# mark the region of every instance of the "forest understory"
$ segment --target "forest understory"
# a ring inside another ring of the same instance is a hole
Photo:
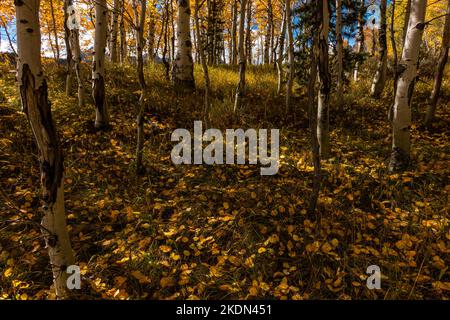
[[[449,247],[450,237],[448,209],[450,78],[447,71],[433,129],[421,127],[432,80],[424,78],[416,84],[412,105],[413,114],[411,167],[403,173],[391,174],[387,169],[391,147],[391,130],[387,115],[393,98],[392,79],[380,100],[373,99],[367,94],[375,66],[367,63],[358,82],[349,84],[346,91],[343,112],[330,112],[332,156],[322,161],[323,179],[316,215],[307,214],[312,187],[313,167],[311,162],[306,93],[296,87],[289,118],[285,116],[284,99],[276,93],[277,77],[273,67],[249,66],[247,72],[247,92],[238,123],[232,123],[233,101],[238,75],[236,67],[210,67],[211,87],[211,126],[215,128],[280,128],[280,169],[276,176],[261,176],[257,165],[174,165],[170,159],[172,131],[177,128],[192,129],[194,120],[202,120],[203,96],[202,88],[192,95],[175,95],[170,82],[165,79],[162,65],[150,64],[144,68],[149,89],[145,125],[144,161],[146,170],[142,177],[133,174],[136,126],[135,117],[140,92],[134,65],[116,65],[107,67],[107,96],[111,119],[109,131],[94,131],[92,101],[80,110],[76,97],[66,97],[64,87],[65,67],[46,60],[43,71],[48,75],[49,95],[64,154],[65,174],[65,203],[71,242],[82,273],[82,289],[74,292],[77,299],[450,299]],[[40,229],[40,193],[38,151],[24,113],[20,112],[20,101],[14,75],[4,66],[0,78],[0,271],[0,299],[55,299],[48,257]],[[381,290],[369,290],[366,286],[366,268],[371,265],[381,266]],[[198,89],[204,86],[201,68],[196,65],[195,74]]]

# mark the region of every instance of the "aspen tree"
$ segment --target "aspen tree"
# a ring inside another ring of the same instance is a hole
[[[387,64],[387,32],[387,21],[386,17],[387,5],[387,0],[381,0],[380,11],[380,17],[379,40],[379,54],[377,68],[372,84],[371,91],[371,95],[376,98],[380,97],[384,89],[386,80]]]
[[[330,152],[329,133],[329,105],[330,85],[329,62],[329,57],[328,53],[329,47],[328,43],[329,23],[330,18],[328,1],[319,1],[317,7],[317,18],[320,23],[319,30],[316,31],[319,33],[318,45],[319,49],[318,59],[319,81],[318,109],[317,124],[317,133],[320,149],[320,155],[324,158],[328,157]]]
[[[109,123],[109,118],[105,95],[105,53],[107,37],[107,15],[108,11],[106,3],[106,0],[96,0],[95,9],[95,32],[94,47],[92,73],[92,92],[96,110],[95,127],[97,129],[105,129]]]
[[[393,119],[392,123],[393,131],[392,150],[389,168],[390,172],[404,169],[409,164],[410,154],[410,138],[411,112],[409,95],[409,91],[416,75],[419,52],[425,25],[424,21],[426,10],[427,0],[412,0],[407,34],[405,40],[401,60],[399,64],[403,71],[399,75],[393,111]]]
[[[182,90],[193,91],[195,88],[195,82],[193,72],[192,46],[190,30],[190,7],[189,0],[178,0],[177,34],[177,51],[175,60],[173,65],[172,76],[173,85],[176,90]]]
[[[63,166],[63,158],[58,135],[51,115],[51,105],[48,99],[47,83],[43,73],[41,62],[41,43],[39,17],[40,0],[15,0],[16,14],[16,23],[18,52],[17,77],[23,108],[31,127],[39,153],[42,195],[42,209],[43,217],[41,223],[41,227],[50,259],[55,290],[58,298],[68,298],[67,277],[66,268],[75,263],[67,229],[64,203]]]

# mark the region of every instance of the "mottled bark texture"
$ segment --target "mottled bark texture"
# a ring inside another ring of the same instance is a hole
[[[410,138],[411,112],[409,94],[410,89],[413,85],[417,70],[417,64],[422,37],[425,25],[424,21],[426,10],[427,0],[412,0],[411,7],[411,14],[409,20],[408,29],[402,54],[402,57],[399,65],[403,71],[399,76],[393,112],[393,119],[392,123],[393,131],[392,151],[389,166],[390,171],[404,170],[408,166],[410,158]]]
[[[177,51],[175,60],[173,65],[172,76],[173,84],[176,91],[191,91],[195,90],[195,82],[193,72],[192,45],[190,31],[190,9],[189,0],[178,0],[177,34]]]
[[[18,55],[18,67],[17,76],[23,108],[31,127],[39,153],[39,158],[41,178],[42,200],[43,204],[42,209],[43,217],[41,222],[42,230],[49,256],[52,270],[55,290],[58,298],[68,298],[69,292],[66,282],[68,274],[65,272],[67,267],[74,264],[74,258],[67,230],[64,203],[63,170],[63,158],[58,137],[51,113],[51,105],[48,99],[47,86],[42,69],[40,53],[41,49],[41,43],[39,19],[39,0],[15,0]]]
[[[107,18],[108,10],[106,4],[106,0],[97,0],[95,7],[95,33],[92,72],[92,93],[96,111],[95,124],[95,128],[99,130],[106,129],[109,124],[109,116],[106,103],[105,84],[105,53],[107,37]]]
[[[375,98],[379,98],[384,90],[386,80],[387,66],[387,32],[386,34],[387,28],[386,12],[387,10],[387,0],[381,0],[380,9],[380,15],[379,42],[379,52],[377,68],[372,84],[371,91],[371,95]]]

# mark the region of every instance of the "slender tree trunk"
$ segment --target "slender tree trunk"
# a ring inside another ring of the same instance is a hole
[[[310,198],[309,213],[311,216],[315,212],[320,189],[321,179],[321,172],[320,149],[317,133],[317,106],[315,103],[315,85],[317,76],[319,49],[319,34],[315,32],[312,36],[313,40],[310,56],[310,72],[308,86],[308,108],[309,126],[311,142],[311,150],[314,168],[313,191]]]
[[[429,99],[429,103],[425,119],[425,125],[430,127],[433,121],[438,100],[443,78],[445,66],[447,62],[448,58],[450,43],[450,0],[449,0],[447,7],[447,14],[445,20],[444,29],[442,39],[442,45],[438,62],[437,68],[435,73],[433,89]]]
[[[195,90],[195,82],[193,72],[192,45],[190,31],[190,9],[189,0],[178,0],[177,36],[177,55],[174,63],[172,72],[173,74],[173,85],[176,90],[184,90],[191,91]]]
[[[96,111],[95,128],[101,130],[109,126],[109,118],[105,95],[105,54],[107,35],[107,10],[106,0],[96,0],[95,11],[95,28],[94,51],[92,74],[92,92]]]
[[[398,56],[395,38],[394,22],[395,16],[396,1],[392,0],[392,12],[390,24],[390,35],[391,45],[393,49],[393,67],[394,73],[393,86],[394,98],[397,90],[398,72]],[[392,103],[388,114],[388,120],[392,122],[392,117],[393,105]]]
[[[246,21],[245,42],[245,54],[247,62],[250,66],[252,63],[252,36],[251,32],[252,20],[252,0],[247,0],[246,2],[247,10],[246,15],[247,23]]]
[[[330,84],[328,45],[329,23],[330,19],[328,1],[320,1],[317,7],[318,20],[320,24],[318,32],[319,32],[319,56],[318,61],[319,77],[320,87],[319,85],[318,108],[318,116],[317,133],[320,149],[320,154],[322,158],[327,158],[330,152],[329,133],[329,106]]]
[[[120,61],[122,64],[127,62],[128,53],[127,36],[125,29],[125,0],[121,0],[120,11],[120,21],[119,25],[120,33]]]
[[[238,13],[237,8],[238,8],[237,4],[237,0],[234,0],[232,4],[232,22],[231,41],[232,45],[231,54],[232,59],[231,60],[231,64],[234,65],[237,63],[237,46],[236,42],[237,26],[237,15]]]
[[[236,91],[234,107],[234,114],[236,115],[241,103],[241,100],[245,93],[245,85],[246,87],[245,78],[246,62],[246,58],[244,50],[244,23],[245,19],[246,11],[247,0],[241,0],[240,12],[239,19],[238,42],[238,48],[239,70],[239,80]]]
[[[55,39],[56,58],[57,62],[58,63],[59,63],[60,57],[60,50],[59,46],[57,29],[55,16],[54,11],[53,0],[49,0],[50,4],[51,16],[52,17],[53,31]]]
[[[68,0],[68,6],[67,10],[68,19],[71,20],[71,27],[69,31],[69,38],[71,54],[70,55],[72,60],[70,64],[73,66],[77,80],[78,88],[78,104],[80,108],[84,106],[84,88],[82,79],[81,60],[81,53],[79,37],[79,27],[77,19],[74,5],[72,0]]]
[[[175,54],[175,32],[174,13],[174,9],[173,0],[171,0],[170,3],[170,13],[171,29],[171,33],[170,60],[172,64],[176,63],[173,61],[176,59]],[[178,1],[180,0],[175,0]]]
[[[152,1],[149,14],[148,31],[148,41],[147,39],[148,46],[148,51],[149,59],[154,62],[155,54],[155,47],[154,49],[155,43],[155,5]]]
[[[272,14],[272,4],[271,0],[267,0],[267,19],[266,30],[264,48],[264,64],[269,64],[270,62],[270,54],[271,42],[273,17]]]
[[[135,15],[135,26],[137,61],[137,67],[138,81],[141,89],[138,110],[136,118],[137,130],[136,162],[136,173],[141,174],[145,171],[143,165],[142,159],[144,142],[144,123],[145,107],[146,103],[145,99],[147,90],[147,85],[146,85],[143,67],[144,64],[143,59],[144,33],[146,8],[146,0],[133,0],[133,4]],[[140,6],[140,10],[138,10],[138,2]]]
[[[286,97],[285,101],[286,115],[288,115],[289,110],[291,102],[292,91],[294,75],[294,48],[293,44],[294,40],[293,37],[292,22],[291,9],[291,0],[286,0],[286,21],[288,41],[288,63],[289,65],[287,74],[286,91]]]
[[[200,31],[199,14],[198,15],[199,9],[199,0],[195,0],[195,8],[194,15],[195,25],[195,29],[198,41],[198,48],[200,59],[202,66],[204,77],[205,86],[204,89],[205,90],[204,97],[204,122],[208,128],[210,123],[209,114],[209,97],[210,83],[207,62],[204,53],[203,43]]]
[[[377,69],[374,77],[371,89],[371,95],[376,98],[380,97],[384,89],[386,80],[387,64],[387,35],[386,37],[387,23],[386,15],[387,7],[387,0],[381,0],[381,7],[380,5],[381,12],[379,34],[379,53]]]
[[[57,298],[68,298],[67,277],[66,268],[74,263],[74,258],[67,230],[64,204],[63,167],[63,157],[58,137],[51,113],[51,105],[48,99],[47,84],[42,70],[40,53],[41,45],[39,18],[39,0],[21,0],[16,2],[17,40],[19,56],[17,77],[24,111],[31,126],[38,149],[41,174],[41,183],[43,204],[42,208],[44,214],[41,222],[42,230],[49,256],[52,269]]]
[[[284,4],[281,29],[278,42],[278,47],[279,53],[278,51],[277,68],[278,77],[277,90],[277,91],[278,96],[281,92],[281,88],[283,81],[283,64],[285,40],[286,28],[286,4]]]
[[[407,0],[405,9],[404,18],[403,30],[402,43],[402,48],[404,47],[407,33],[408,27],[409,18],[411,13],[411,0]]]
[[[64,37],[66,49],[66,58],[67,62],[66,75],[66,84],[65,91],[67,96],[71,96],[72,80],[73,59],[71,50],[70,37],[70,30],[68,26],[69,22],[69,15],[68,8],[71,4],[71,0],[64,0],[63,11],[64,9],[64,25],[65,37]]]
[[[6,35],[8,40],[11,51],[13,52],[16,57],[17,55],[17,53],[14,47],[8,30],[6,24],[3,20],[0,19],[1,22],[2,20],[2,24],[5,30]]]
[[[336,47],[337,51],[337,109],[342,109],[343,103],[343,48],[342,25],[342,0],[336,0],[336,33],[337,43]]]
[[[427,4],[427,0],[412,0],[412,8],[408,26],[407,34],[400,64],[403,70],[399,76],[397,90],[395,97],[394,112],[393,120],[392,124],[393,128],[393,135],[392,150],[389,169],[391,171],[403,170],[409,164],[410,154],[410,139],[411,111],[408,91],[412,84],[417,72],[417,65],[422,36],[425,25],[424,22]]]
[[[119,61],[117,52],[117,48],[118,26],[118,22],[120,13],[119,4],[120,6],[119,0],[114,0],[113,3],[112,21],[112,25],[110,39],[110,54],[111,60],[114,64],[115,63]]]
[[[364,53],[365,42],[364,29],[364,17],[365,9],[364,0],[360,0],[358,11],[358,35],[357,40],[358,54],[361,55]],[[358,76],[360,64],[359,62],[356,62],[353,77],[354,81],[358,81]]]
[[[170,79],[170,77],[169,73],[170,65],[166,58],[168,50],[169,50],[169,36],[168,32],[169,16],[169,5],[168,0],[166,0],[165,4],[165,15],[163,21],[164,37],[163,56],[162,58],[165,69],[165,77],[168,82]]]

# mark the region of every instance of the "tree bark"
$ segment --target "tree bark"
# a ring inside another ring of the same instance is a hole
[[[250,66],[252,63],[252,37],[251,30],[252,20],[251,22],[252,16],[252,0],[247,0],[246,2],[247,10],[246,15],[247,23],[246,21],[245,42],[245,53],[247,62]]]
[[[231,41],[231,58],[231,64],[234,65],[237,63],[237,46],[236,42],[237,26],[237,13],[238,15],[237,6],[237,0],[234,0],[232,4],[232,20]]]
[[[371,89],[371,95],[375,98],[380,98],[385,86],[386,79],[387,65],[387,35],[386,37],[387,23],[386,15],[387,7],[387,0],[381,0],[380,11],[380,15],[379,42],[379,53],[377,69],[374,77]]]
[[[320,154],[322,158],[327,158],[330,152],[329,133],[329,105],[330,83],[328,45],[329,23],[330,19],[328,1],[319,1],[317,8],[317,13],[318,21],[320,21],[319,31],[319,40],[318,44],[319,48],[319,56],[318,61],[319,77],[320,87],[319,85],[318,108],[318,118],[317,133],[320,149]]]
[[[358,54],[360,55],[364,52],[365,48],[364,23],[364,17],[365,9],[364,0],[360,0],[358,11],[358,33],[357,42]],[[358,81],[358,76],[360,64],[359,62],[356,62],[354,70],[353,77],[354,81]]]
[[[407,0],[404,16],[403,32],[402,41],[402,48],[404,47],[407,33],[408,27],[409,18],[411,13],[411,0]]]
[[[164,41],[162,59],[165,69],[165,76],[166,80],[170,80],[169,69],[170,71],[170,65],[166,58],[168,50],[169,50],[169,33],[168,29],[169,19],[169,5],[168,0],[166,0],[165,3],[165,8],[163,22],[163,27]]]
[[[247,0],[241,0],[240,9],[239,23],[238,40],[238,48],[239,70],[239,80],[236,91],[234,107],[234,114],[236,114],[241,103],[241,100],[245,93],[245,87],[246,85],[245,80],[246,60],[246,56],[244,50],[244,23],[246,14],[246,10]]]
[[[69,298],[66,268],[74,263],[74,258],[67,230],[64,203],[63,168],[63,158],[58,137],[51,113],[51,105],[48,99],[47,84],[42,70],[40,53],[41,47],[39,16],[40,0],[21,0],[15,1],[16,11],[16,23],[18,50],[19,55],[17,76],[21,99],[25,113],[31,126],[38,149],[41,175],[41,182],[43,206],[42,205],[43,216],[41,224],[51,264],[55,289],[58,298]]]
[[[137,132],[136,161],[136,173],[141,174],[145,171],[143,165],[142,157],[143,159],[144,133],[144,120],[146,100],[147,85],[146,85],[143,67],[143,58],[144,32],[145,24],[146,4],[146,0],[133,0],[133,4],[135,15],[135,24],[137,62],[137,68],[138,80],[140,88],[140,95],[138,111],[136,116]],[[140,10],[138,10],[138,2],[139,4]]]
[[[291,102],[292,91],[294,75],[294,48],[293,41],[294,43],[292,26],[291,5],[291,0],[286,0],[286,21],[288,41],[288,65],[289,65],[287,74],[286,91],[286,97],[285,101],[286,115],[288,114]]]
[[[341,109],[343,105],[343,48],[342,25],[342,0],[336,0],[336,39],[337,61],[337,109]]]
[[[66,73],[66,82],[65,91],[67,96],[71,96],[72,80],[73,59],[71,50],[72,50],[70,42],[70,29],[68,28],[69,20],[69,15],[68,8],[70,4],[71,0],[64,0],[63,11],[64,9],[64,25],[65,37],[64,37],[66,48],[66,58],[67,62]]]
[[[72,21],[71,25],[71,29],[69,31],[69,38],[71,54],[70,55],[72,60],[71,64],[74,68],[78,86],[78,104],[80,108],[84,106],[84,87],[82,79],[81,62],[81,52],[79,38],[79,27],[76,21],[74,5],[72,0],[66,0],[68,4],[67,13],[69,19],[75,19],[75,22]]]
[[[106,0],[96,0],[95,11],[95,28],[94,51],[92,74],[92,92],[96,111],[95,128],[101,130],[107,128],[109,124],[109,118],[105,95],[105,78],[104,80],[105,72],[105,52],[107,36],[107,10]]]
[[[390,25],[390,35],[391,45],[393,49],[393,65],[394,75],[393,84],[393,88],[394,98],[397,90],[398,72],[398,55],[395,38],[394,21],[395,17],[396,1],[392,0],[391,6],[392,10]],[[388,114],[388,120],[392,122],[392,117],[393,105],[392,103]]]
[[[400,63],[403,71],[399,76],[397,90],[395,97],[393,120],[392,124],[393,128],[393,132],[392,151],[389,166],[390,171],[404,170],[408,165],[410,158],[410,138],[411,112],[409,94],[409,90],[413,83],[417,70],[417,65],[422,36],[425,25],[424,21],[426,10],[427,0],[412,0],[411,8],[412,8],[409,20],[408,29]]]
[[[127,36],[125,29],[125,0],[122,0],[120,6],[120,21],[119,25],[120,37],[120,61],[122,64],[127,62],[128,53]]]
[[[172,75],[174,88],[177,90],[187,91],[191,91],[195,90],[195,82],[193,72],[192,45],[190,31],[190,9],[189,0],[178,0],[177,36],[177,54],[173,66]]]
[[[279,49],[277,60],[277,72],[278,74],[277,91],[278,96],[281,92],[281,88],[283,81],[283,64],[285,40],[286,28],[286,4],[284,4],[281,29],[278,42],[278,51]]]
[[[447,7],[447,15],[446,15],[443,33],[442,40],[442,46],[440,52],[437,68],[435,73],[433,89],[429,99],[429,103],[425,119],[425,126],[431,126],[433,121],[438,100],[443,78],[445,66],[447,62],[448,58],[449,49],[450,43],[450,0],[449,0]]]
[[[264,64],[268,64],[271,62],[270,59],[270,51],[272,42],[271,39],[272,37],[273,19],[272,2],[273,1],[269,0],[267,2],[267,17],[266,30],[264,48]]]
[[[148,31],[148,39],[147,41],[148,45],[148,49],[147,49],[149,57],[150,60],[153,61],[155,57],[155,9],[155,5],[152,1],[149,14]]]
[[[60,51],[58,37],[56,22],[54,11],[53,0],[51,0],[49,1],[50,5],[51,17],[52,17],[53,31],[55,39],[55,43],[56,55],[57,63],[59,63],[60,57]]]
[[[112,62],[115,63],[119,61],[117,52],[117,48],[118,26],[118,21],[120,13],[119,10],[119,0],[114,0],[113,2],[112,23],[110,39],[110,57]]]
[[[320,190],[321,178],[321,172],[320,149],[317,133],[317,108],[315,102],[315,85],[317,76],[319,48],[319,33],[314,33],[312,37],[313,41],[310,56],[310,72],[308,86],[308,108],[309,126],[311,142],[311,152],[314,166],[313,189],[310,199],[309,210],[310,215],[314,214],[315,211]]]

